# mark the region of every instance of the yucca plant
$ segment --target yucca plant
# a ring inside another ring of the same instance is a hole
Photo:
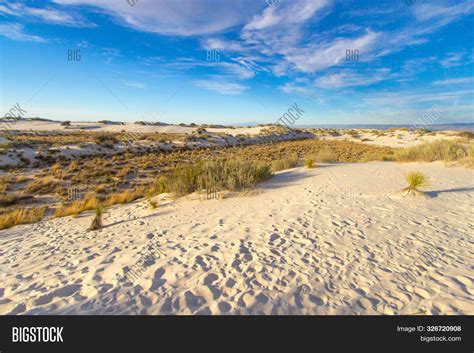
[[[400,191],[405,196],[416,196],[421,195],[425,196],[427,194],[417,189],[428,186],[428,177],[424,174],[418,171],[411,171],[406,174],[405,178],[409,185],[405,188]]]
[[[102,221],[103,209],[104,209],[102,205],[98,205],[95,209],[95,216],[89,228],[90,231],[100,229],[102,226]]]

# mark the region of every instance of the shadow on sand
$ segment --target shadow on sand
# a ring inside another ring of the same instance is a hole
[[[462,188],[444,189],[446,190],[431,191],[425,192],[427,196],[434,198],[438,196],[443,193],[447,193],[466,192],[470,192],[474,191],[474,187],[460,187]]]

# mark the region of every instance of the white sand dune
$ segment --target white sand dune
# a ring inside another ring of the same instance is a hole
[[[93,216],[85,214],[77,218],[66,217],[0,231],[0,314],[419,314],[474,314],[473,239],[474,172],[460,167],[445,167],[442,163],[410,164],[373,162],[362,164],[333,164],[310,170],[299,168],[282,172],[259,187],[258,192],[216,200],[199,200],[194,196],[173,201],[164,198],[157,209],[151,209],[146,201],[110,208],[104,216],[105,227],[101,231],[86,232]],[[396,192],[405,186],[403,174],[412,169],[420,170],[430,176],[429,198],[401,198]],[[119,281],[116,276],[131,268],[140,273],[134,281]],[[139,266],[141,257],[151,251],[155,260]],[[408,272],[416,274],[415,280],[409,284],[399,275]],[[147,249],[152,243],[160,249]]]

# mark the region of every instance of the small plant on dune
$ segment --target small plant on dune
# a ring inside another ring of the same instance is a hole
[[[317,166],[316,164],[315,166],[314,158],[310,157],[307,157],[305,161],[305,164],[306,168],[311,169]]]
[[[156,209],[158,206],[158,202],[154,200],[153,201],[150,197],[150,199],[148,199],[148,202],[150,206],[152,209]]]
[[[405,196],[410,196],[425,195],[425,193],[417,189],[424,187],[428,185],[428,177],[422,173],[418,171],[410,171],[405,177],[409,185],[405,188],[401,190],[401,193]]]
[[[103,211],[104,209],[102,205],[98,205],[95,209],[95,215],[93,220],[88,230],[90,231],[97,230],[101,228],[102,228],[102,219]]]

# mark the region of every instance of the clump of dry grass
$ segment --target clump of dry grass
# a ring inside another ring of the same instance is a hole
[[[455,162],[469,166],[474,166],[474,141],[464,140],[440,140],[420,145],[409,148],[405,148],[400,150],[395,153],[395,159],[400,162],[423,161],[429,162],[436,161]]]
[[[166,189],[178,196],[182,196],[196,191],[207,190],[218,191],[227,189],[233,190],[252,187],[257,183],[268,179],[271,175],[270,165],[266,163],[240,160],[214,160],[202,162],[191,166],[176,168],[166,179]]]
[[[0,205],[1,207],[5,207],[13,205],[19,203],[21,200],[28,199],[28,196],[20,195],[17,193],[11,193],[9,194],[5,193],[1,193],[0,196]]]
[[[121,178],[125,178],[131,171],[131,167],[128,165],[124,167],[117,173],[117,177]]]
[[[328,149],[322,149],[324,150],[320,150],[314,157],[315,161],[323,163],[328,163],[335,162],[337,161],[337,157],[335,154],[335,153]]]
[[[309,169],[311,169],[317,166],[317,163],[316,165],[313,157],[307,157],[305,160],[305,167]]]
[[[288,158],[278,159],[273,161],[271,165],[273,173],[274,172],[275,172],[288,169],[293,168],[299,165],[299,159],[297,154],[293,154]]]
[[[410,171],[405,177],[409,185],[405,188],[400,191],[405,196],[414,196],[427,195],[418,189],[424,187],[428,185],[428,177],[422,173],[418,171]]]
[[[154,200],[153,201],[150,197],[150,199],[148,199],[148,202],[150,206],[152,209],[156,209],[158,206],[158,202]]]
[[[109,196],[104,202],[104,206],[108,207],[117,204],[123,204],[131,202],[135,200],[144,196],[145,196],[145,193],[143,189],[137,189],[133,190],[127,190],[117,193],[115,193]]]
[[[24,190],[25,193],[35,194],[34,193],[44,194],[53,192],[59,184],[57,181],[55,181],[53,177],[45,177],[38,179],[34,180],[27,184],[27,185]]]
[[[56,209],[55,214],[56,217],[60,217],[67,216],[71,215],[76,216],[85,211],[90,210],[96,209],[100,204],[100,200],[93,194],[89,194],[82,200],[77,200],[70,204],[64,205]]]
[[[0,214],[0,230],[9,228],[18,225],[28,223],[32,223],[40,221],[43,217],[46,207],[37,207],[39,208],[25,209],[23,208],[17,209]]]

